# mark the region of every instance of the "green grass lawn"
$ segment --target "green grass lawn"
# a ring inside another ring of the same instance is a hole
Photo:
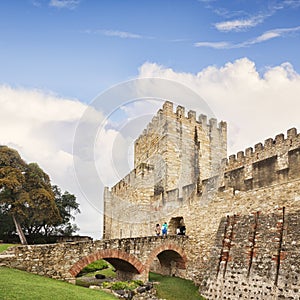
[[[80,299],[91,300],[97,299],[106,300],[112,300],[117,298],[102,291],[98,291],[85,288],[49,278],[44,277],[32,274],[19,270],[0,267],[0,299],[7,300],[40,300],[59,299],[66,300],[82,300]]]
[[[168,300],[176,300],[180,299],[193,300],[202,300],[206,299],[202,297],[199,293],[197,288],[192,281],[179,278],[178,277],[164,276],[154,273],[149,273],[149,281],[159,282],[160,283],[155,285],[157,292],[158,298],[162,298]]]
[[[112,265],[107,262],[103,260],[98,260],[94,262],[85,267],[80,273],[76,279],[76,285],[84,287],[88,287],[91,285],[99,285],[99,281],[95,277],[96,274],[101,274],[106,276],[106,278],[115,278],[116,276],[116,272],[112,271],[115,269]],[[88,281],[87,278],[91,278]],[[101,268],[104,267],[103,269]]]
[[[10,269],[5,267],[0,267],[0,299],[7,300],[46,300],[50,299],[61,300],[79,300],[83,299],[88,300],[93,299],[110,300],[117,299],[117,298],[102,291],[88,289],[83,287],[56,280],[14,269]],[[155,285],[157,292],[157,297],[169,300],[176,300],[180,299],[193,300],[204,300],[204,298],[200,296],[197,288],[192,281],[179,278],[150,273],[148,280],[160,283]],[[109,277],[114,277],[116,273],[112,271],[112,266],[109,264],[109,268],[98,271],[85,275],[93,276],[97,273],[101,273]],[[8,244],[0,244],[0,252],[5,250],[12,245]],[[76,279],[80,282],[80,277]],[[86,285],[84,282],[82,285]]]
[[[115,278],[116,276],[116,272],[113,271],[114,268],[111,266],[108,267],[108,268],[93,272],[83,275],[89,277],[93,277],[97,274],[102,274],[106,276],[107,277]]]
[[[17,244],[0,244],[0,253],[4,251],[8,248],[12,246],[17,246]]]
[[[96,274],[101,274],[106,276],[106,278],[115,278],[116,276],[116,272],[113,271],[114,267],[109,264],[108,263],[108,268],[88,273],[82,275],[83,277],[80,276],[76,278],[76,285],[78,285],[84,287],[89,287],[89,285],[99,285],[99,282],[95,277]],[[94,282],[93,280],[86,281],[84,278],[88,278],[86,277],[94,278]]]
[[[116,277],[116,273],[112,270],[114,270],[114,267],[110,264],[104,260],[100,259],[100,260],[95,261],[84,268],[83,268],[78,276],[79,276],[80,279],[80,276],[93,277],[97,274],[102,274],[106,276],[106,277],[110,277],[114,278]]]

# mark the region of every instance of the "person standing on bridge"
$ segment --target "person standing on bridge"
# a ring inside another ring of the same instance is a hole
[[[162,226],[162,236],[164,236],[162,237],[167,236],[168,226],[167,222],[165,222]]]
[[[161,230],[161,228],[160,224],[156,224],[155,233],[156,231],[156,236],[160,236]]]

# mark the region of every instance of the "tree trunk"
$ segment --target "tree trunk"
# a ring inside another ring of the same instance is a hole
[[[18,234],[22,245],[26,245],[28,244],[26,238],[19,222],[18,222],[16,217],[14,216],[16,215],[12,215],[13,220]]]

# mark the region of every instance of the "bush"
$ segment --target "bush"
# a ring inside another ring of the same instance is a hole
[[[114,282],[111,287],[112,290],[123,290],[128,289],[128,283],[126,282],[119,281],[121,282]]]
[[[133,280],[135,281],[128,282],[118,281],[120,282],[115,282],[111,285],[111,289],[114,290],[134,290],[143,283],[139,280]]]
[[[80,271],[79,275],[85,274],[88,273],[94,272],[108,268],[108,263],[106,261],[102,260],[98,260],[88,265]]]
[[[102,284],[102,288],[106,289],[110,289],[112,285],[112,283],[110,282],[103,282]]]
[[[144,285],[143,281],[141,280],[133,280],[131,281],[137,285],[137,286],[141,286]]]

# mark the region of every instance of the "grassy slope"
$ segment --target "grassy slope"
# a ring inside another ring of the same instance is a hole
[[[205,300],[200,295],[197,288],[192,281],[186,280],[180,278],[167,276],[162,276],[151,272],[149,277],[151,281],[160,282],[155,287],[157,291],[157,296],[164,299],[171,300],[185,299],[188,300]]]
[[[79,300],[83,299],[88,300],[98,299],[105,300],[112,300],[117,298],[104,292],[88,289],[52,279],[36,275],[13,269],[9,269],[4,267],[0,267],[0,299],[11,300],[36,300],[42,300],[57,299]]]
[[[107,277],[115,278],[116,277],[116,273],[114,272],[113,271],[114,268],[113,267],[109,267],[109,268],[93,272],[83,275],[89,277],[93,277],[97,274],[102,274],[106,276]]]
[[[81,272],[83,276],[92,277],[93,277],[97,274],[102,274],[106,276],[106,277],[110,277],[114,278],[116,277],[116,273],[113,271],[114,267],[103,259],[102,259],[95,261],[84,268]]]
[[[0,244],[0,253],[4,251],[8,248],[12,246],[18,246],[15,244]]]
[[[79,300],[83,299],[87,300],[94,299],[109,300],[116,299],[115,297],[101,291],[96,291],[72,285],[67,283],[36,275],[13,269],[9,269],[4,267],[0,267],[0,299],[9,300],[39,300],[58,299]],[[175,277],[163,276],[154,273],[150,273],[150,280],[154,281],[161,283],[154,287],[157,289],[158,297],[170,300],[186,299],[191,300],[204,300],[204,298],[199,295],[198,288],[194,286],[193,282]],[[101,273],[107,276],[115,275],[111,267],[88,275],[94,276],[97,273]],[[0,253],[13,245],[9,244],[0,244]]]

